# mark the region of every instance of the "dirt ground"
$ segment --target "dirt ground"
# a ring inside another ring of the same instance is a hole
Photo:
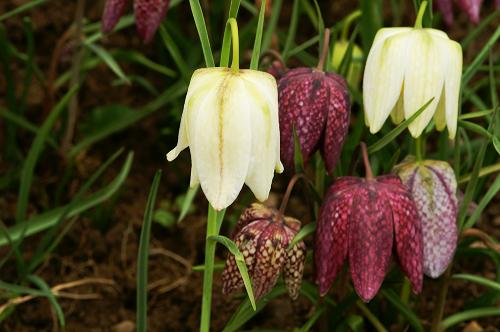
[[[135,152],[134,165],[126,182],[117,196],[96,210],[78,217],[70,231],[50,257],[36,272],[51,286],[92,278],[88,284],[70,290],[80,295],[73,298],[61,298],[60,303],[65,314],[67,331],[103,331],[126,332],[135,330],[135,282],[136,260],[141,224],[150,183],[156,170],[164,169],[158,200],[170,201],[185,191],[189,174],[189,157],[185,154],[176,163],[182,177],[173,172],[163,156],[176,142],[165,140],[159,129],[168,126],[166,117],[159,111],[141,122],[91,148],[77,158],[76,171],[68,197],[72,196],[98,166],[120,147]],[[203,262],[206,202],[199,194],[196,211],[172,229],[167,229],[155,223],[152,230],[151,255],[149,265],[149,331],[194,331],[198,329],[201,299],[202,273],[190,269]],[[74,16],[74,3],[61,0],[55,0],[43,8],[30,11],[36,34],[36,60],[42,71],[48,70],[53,49],[59,37],[70,25]],[[146,104],[148,100],[129,86],[109,87],[114,75],[103,66],[99,66],[87,76],[79,98],[82,110],[115,102],[135,106]],[[290,330],[305,323],[312,313],[312,304],[303,297],[294,302],[283,296],[270,302],[264,311],[258,314],[246,328]],[[0,331],[58,331],[56,319],[47,299],[38,298],[19,305],[15,310],[0,326]],[[41,210],[47,200],[46,195],[57,183],[65,162],[56,154],[47,148],[38,167],[29,208],[29,214],[35,214]],[[240,298],[222,296],[219,273],[215,273],[212,324],[214,331],[221,330],[240,303]],[[478,285],[453,280],[451,284],[445,316],[461,309],[472,298],[477,297],[486,290]],[[427,327],[430,322],[439,286],[438,281],[426,279],[423,292],[416,305]],[[492,279],[495,275],[495,266],[489,258],[459,259],[454,267],[454,271],[479,273]],[[495,197],[478,226],[494,237],[500,238],[500,197]],[[43,88],[35,84],[30,90],[28,115],[35,123],[44,118],[44,103]],[[150,56],[154,51],[151,45],[143,46],[135,34],[113,34],[107,43],[117,46],[134,48]],[[0,196],[0,218],[8,224],[14,219],[17,188]],[[5,22],[9,40],[25,45],[22,29],[22,20],[16,18]],[[309,222],[299,190],[289,208],[289,214]],[[347,0],[328,7],[334,14],[332,20],[342,17],[355,7]],[[479,320],[479,324],[487,331],[499,331],[500,317]],[[86,12],[90,20],[97,20],[101,14],[102,1],[98,1]],[[14,281],[16,274],[14,263],[4,267],[1,280]],[[0,14],[27,1],[13,0],[0,2]],[[25,242],[24,251],[28,258],[36,246],[36,236]],[[111,180],[119,168],[119,161],[106,174],[103,184]],[[61,58],[61,69],[68,68],[70,55]],[[275,187],[284,189],[286,176],[280,176]],[[313,272],[309,265],[304,278],[312,282]],[[27,151],[32,136],[27,134],[22,140]],[[226,253],[219,248],[217,255],[218,260],[224,260]],[[458,27],[449,34],[459,36],[464,32]],[[228,211],[228,215],[235,215],[240,207],[236,206]],[[162,79],[151,74],[151,79],[161,85]],[[5,88],[4,79],[0,77],[0,92]],[[90,294],[91,299],[82,298],[81,294]],[[5,254],[5,249],[0,249],[0,257]],[[7,166],[0,163],[0,171]]]

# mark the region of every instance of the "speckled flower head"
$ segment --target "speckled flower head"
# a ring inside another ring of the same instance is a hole
[[[422,224],[424,256],[424,272],[428,277],[437,278],[445,271],[453,258],[457,243],[457,227],[456,223],[457,215],[457,184],[454,172],[450,165],[444,161],[427,160],[419,162],[408,161],[396,166],[394,170],[413,195]]]
[[[135,20],[138,32],[140,36],[146,43],[151,41],[155,33],[166,14],[169,4],[169,0],[134,0],[134,4]],[[108,32],[112,30],[123,14],[127,0],[106,0],[102,20],[102,29],[104,32]]]
[[[370,301],[377,293],[389,268],[393,245],[396,247],[397,259],[403,271],[408,277],[415,293],[421,292],[423,279],[422,266],[422,236],[421,225],[412,196],[396,175],[387,175],[373,178],[370,170],[366,179],[357,177],[339,177],[329,188],[320,211],[316,232],[314,257],[320,294],[325,295],[348,257],[349,267],[355,290],[364,301]]]
[[[243,212],[236,227],[233,239],[244,257],[256,299],[260,298],[273,289],[281,272],[283,272],[284,280],[291,298],[296,300],[300,288],[305,260],[305,244],[301,241],[289,249],[287,248],[300,228],[300,221],[293,218],[281,216],[275,209],[268,208],[261,204],[254,203]],[[227,294],[243,288],[243,282],[233,255],[229,254],[225,268],[222,274],[223,293]]]
[[[474,24],[478,24],[480,19],[480,12],[483,0],[455,0],[456,3],[460,9],[462,11],[466,13],[470,21],[474,23]],[[435,0],[434,4],[438,10],[442,13],[444,20],[447,25],[452,25],[454,21],[453,4],[454,0]],[[500,1],[496,0],[495,3],[497,10],[500,6]]]
[[[294,138],[293,131],[295,127],[300,144],[305,163],[311,156],[317,149],[321,150],[328,171],[332,173],[339,156],[348,130],[350,110],[350,104],[346,80],[337,74],[326,72],[313,68],[296,68],[288,71],[281,77],[278,84],[279,100],[279,114],[281,143],[281,159],[288,167],[293,167],[294,159]]]

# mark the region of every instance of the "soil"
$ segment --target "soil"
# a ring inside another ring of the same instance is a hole
[[[174,166],[167,164],[164,155],[175,143],[175,135],[163,136],[160,129],[171,126],[165,112],[159,111],[121,133],[116,134],[78,156],[67,196],[62,201],[67,202],[103,161],[120,147],[135,153],[133,167],[127,180],[117,196],[93,211],[79,216],[63,240],[35,272],[52,287],[74,281],[95,278],[85,285],[65,290],[72,298],[59,298],[66,322],[66,331],[103,331],[126,332],[135,330],[135,284],[136,258],[144,210],[150,184],[157,168],[163,171],[158,201],[171,202],[185,191],[190,168],[189,157],[185,153]],[[148,274],[150,289],[148,310],[150,331],[194,331],[198,330],[203,273],[190,270],[194,266],[203,263],[206,202],[200,194],[196,202],[196,209],[182,222],[169,229],[155,223],[152,230],[151,251]],[[36,62],[43,72],[47,74],[56,42],[72,23],[75,10],[74,2],[53,0],[46,5],[30,11],[36,38]],[[134,107],[148,103],[147,96],[130,86],[109,87],[115,75],[103,66],[98,66],[86,78],[79,97],[82,119],[86,110],[99,105],[119,103]],[[286,295],[273,300],[245,328],[290,330],[305,323],[313,312],[313,305],[303,297],[293,303]],[[46,298],[36,298],[19,305],[0,325],[0,331],[58,331],[56,316]],[[47,148],[38,165],[28,211],[31,216],[38,213],[55,201],[53,192],[59,182],[66,163],[59,155]],[[240,296],[222,296],[219,271],[215,274],[212,322],[213,331],[220,331],[242,301]],[[486,289],[473,284],[452,279],[444,316],[460,311],[469,301],[484,293]],[[154,58],[155,46],[142,44],[131,27],[126,33],[115,33],[104,41],[104,46],[132,48]],[[428,328],[440,285],[438,281],[426,279],[422,296],[414,305]],[[35,124],[44,120],[47,100],[44,95],[44,88],[34,81],[29,91],[27,115]],[[460,258],[454,266],[454,272],[470,272],[491,278],[495,277],[495,264],[487,258],[475,259]],[[500,239],[500,197],[496,197],[477,226],[495,237]],[[14,222],[17,187],[12,185],[0,198],[0,219],[8,225]],[[15,17],[4,22],[9,40],[23,50],[25,43],[21,17]],[[346,0],[330,5],[321,4],[324,9],[332,13],[329,25],[354,9],[353,2]],[[308,223],[309,219],[303,198],[299,192],[290,204],[289,213]],[[3,268],[1,279],[8,282],[16,282],[15,260],[10,260]],[[485,331],[499,331],[500,317],[477,320]],[[92,22],[99,19],[103,1],[98,1],[87,9],[86,15]],[[24,242],[25,259],[32,255],[40,237],[34,236]],[[22,0],[9,0],[0,2],[0,14],[27,2]],[[59,71],[69,68],[72,51],[70,46],[62,54]],[[119,168],[120,159],[107,172],[96,188],[111,180]],[[19,139],[25,154],[33,135],[26,133]],[[278,176],[274,192],[283,192],[287,176]],[[235,219],[243,206],[234,206],[227,211],[228,219]],[[158,88],[166,84],[161,77],[148,74]],[[285,26],[290,8],[286,3],[280,23]],[[303,279],[313,281],[313,272],[309,264]],[[450,35],[463,36],[463,30],[458,23]],[[13,65],[14,74],[22,81],[22,69]],[[219,248],[216,259],[224,261],[226,253]],[[9,168],[5,160],[0,160],[0,173]],[[5,79],[0,76],[0,96],[5,90]],[[280,197],[272,196],[269,203],[277,205]],[[229,234],[230,226],[224,225],[223,234]],[[135,67],[124,65],[125,70],[133,71]],[[82,298],[82,294],[91,294],[91,299]],[[2,247],[0,257],[7,253]],[[458,22],[463,22],[463,17],[459,16]],[[298,33],[306,34],[307,29]]]

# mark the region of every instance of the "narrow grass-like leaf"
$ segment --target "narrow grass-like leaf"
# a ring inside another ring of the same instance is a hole
[[[390,143],[404,131],[409,125],[413,121],[423,112],[432,101],[435,98],[433,97],[421,107],[417,111],[416,113],[406,120],[399,124],[396,128],[392,129],[389,133],[368,147],[368,152],[371,153],[378,151]]]
[[[287,291],[285,285],[279,285],[272,290],[267,294],[262,297],[256,304],[256,309],[254,309],[249,299],[245,299],[240,305],[222,331],[223,332],[230,332],[239,331],[243,325],[247,322],[262,310],[267,304],[271,300],[286,293]]]
[[[498,172],[500,172],[500,163],[495,163],[497,164],[490,165],[482,168],[480,169],[478,177],[484,177],[484,176]],[[471,174],[469,173],[460,178],[458,182],[460,184],[467,183],[471,178]]]
[[[100,57],[107,66],[121,79],[129,84],[130,84],[130,82],[121,68],[113,57],[108,51],[101,47],[97,45],[92,43],[84,42],[84,45],[91,50],[99,57]]]
[[[474,210],[473,214],[470,216],[465,225],[465,228],[473,227],[481,215],[484,210],[491,201],[497,194],[500,190],[500,175],[497,175],[496,179],[491,185],[477,206]]]
[[[492,109],[488,109],[486,110],[468,113],[466,114],[460,115],[459,120],[465,120],[482,117],[489,115],[495,111]]]
[[[294,145],[294,162],[295,172],[298,173],[302,173],[304,170],[304,166],[303,155],[301,149],[300,141],[296,130],[294,125],[293,129]]]
[[[230,29],[226,26],[223,37],[220,60],[220,67],[229,67],[229,61],[231,41],[231,33]],[[239,10],[240,4],[240,0],[231,0],[229,12],[228,19],[232,18],[236,18]]]
[[[48,299],[52,306],[55,312],[59,322],[60,326],[64,328],[65,326],[65,319],[64,314],[56,298],[52,292],[50,288],[44,280],[39,277],[35,275],[30,275],[26,278],[33,283],[42,290],[43,294]]]
[[[114,56],[116,59],[134,62],[154,71],[155,71],[168,77],[176,77],[177,73],[173,70],[169,68],[155,62],[146,57],[141,53],[136,51],[126,50],[117,50],[109,53],[112,60]],[[125,79],[129,79],[126,76]]]
[[[214,67],[215,64],[211,48],[207,30],[201,6],[199,0],[189,0],[190,5],[193,16],[198,33],[202,47],[203,54],[205,59],[206,67]]]
[[[479,35],[485,28],[489,26],[491,22],[495,22],[495,18],[496,20],[500,15],[500,10],[496,10],[486,17],[481,19],[480,24],[476,26],[473,30],[469,31],[467,35],[462,41],[461,43],[462,49],[467,49],[469,45],[472,41],[476,40]]]
[[[317,28],[319,40],[319,52],[322,52],[323,48],[324,38],[324,34],[325,26],[324,21],[322,16],[322,12],[317,1],[318,0],[313,0],[313,1],[315,7],[316,13],[318,20],[316,29]]]
[[[262,52],[264,52],[268,50],[270,46],[272,37],[275,31],[280,15],[275,14],[279,12],[280,14],[283,1],[284,0],[273,0],[272,9],[272,13],[276,13],[270,17],[267,27],[267,28],[264,34],[262,44]]]
[[[31,20],[28,16],[23,19],[23,23],[26,39],[26,52],[27,58],[25,64],[26,67],[24,75],[23,84],[23,89],[19,101],[19,107],[20,113],[23,113],[26,106],[26,102],[35,66],[34,65],[34,43],[33,28]]]
[[[195,197],[199,189],[199,185],[194,187],[190,187],[187,191],[183,200],[180,213],[177,222],[180,223],[186,216],[193,203]]]
[[[35,296],[44,296],[44,292],[40,290],[18,285],[5,282],[0,280],[0,289],[1,289],[7,292],[18,295],[23,295],[25,294]]]
[[[393,290],[389,289],[382,289],[382,293],[387,300],[406,318],[412,327],[413,331],[420,332],[424,332],[425,330],[422,325],[417,315],[409,308],[407,304],[403,303],[400,298]]]
[[[248,273],[244,257],[241,253],[236,245],[233,241],[226,237],[219,235],[214,236],[210,236],[207,240],[215,241],[225,246],[230,252],[234,257],[240,273],[244,283],[247,294],[253,309],[256,310],[256,305],[254,296],[252,288],[251,280]]]
[[[0,22],[9,18],[17,15],[31,9],[43,4],[49,0],[32,0],[22,5],[18,6],[14,9],[8,12],[1,15],[0,16]]]
[[[458,279],[459,279],[473,282],[490,288],[497,291],[500,291],[500,283],[497,282],[480,276],[477,276],[469,274],[454,274],[451,278]]]
[[[254,70],[258,70],[260,54],[261,54],[262,37],[264,21],[265,14],[266,8],[266,0],[262,0],[257,26],[255,40],[253,48],[251,60],[250,65],[250,69]]]
[[[492,135],[490,134],[488,130],[475,123],[463,120],[458,120],[458,125],[464,128],[474,132],[478,134],[482,135],[487,138],[492,139]]]
[[[17,205],[16,218],[17,223],[24,221],[29,198],[29,192],[31,187],[35,166],[42,151],[46,140],[55,122],[64,109],[71,98],[76,92],[79,86],[75,86],[64,95],[56,105],[40,128],[31,146],[23,166],[21,176],[21,181],[20,185]]]
[[[489,51],[489,62],[488,66],[489,78],[490,93],[491,103],[492,108],[496,108],[498,104],[498,93],[496,85],[495,73],[494,68],[494,58],[493,51],[491,48]]]
[[[356,26],[349,40],[349,43],[339,66],[339,74],[345,77],[347,77],[352,61],[352,56],[355,43],[355,38],[357,37],[358,33],[358,26]]]
[[[290,24],[288,29],[285,43],[284,48],[282,53],[282,57],[286,63],[287,57],[288,59],[288,54],[291,49],[291,48],[294,43],[295,38],[298,25],[298,21],[300,12],[300,5],[299,0],[294,0],[292,12],[290,20]]]
[[[136,317],[137,321],[137,332],[147,332],[147,293],[148,271],[149,246],[152,220],[157,194],[162,172],[158,170],[155,175],[152,183],[146,205],[143,223],[140,238],[137,262],[137,309]]]
[[[314,222],[310,222],[312,223],[307,224],[300,229],[300,230],[295,236],[291,242],[288,247],[288,249],[290,249],[296,244],[301,241],[306,237],[311,234],[315,232],[316,228],[316,223]]]
[[[314,313],[306,322],[301,328],[296,331],[301,332],[306,332],[310,331],[313,326],[319,318],[325,311],[326,310],[325,307],[321,306],[315,309]]]
[[[135,23],[135,19],[133,15],[129,14],[130,15],[125,15],[121,17],[121,18],[116,25],[113,30],[113,32],[116,32],[129,27],[133,25]],[[99,27],[99,30],[92,35],[85,39],[86,44],[87,43],[92,43],[92,44],[102,39],[105,35]]]
[[[490,50],[496,42],[500,36],[500,26],[498,26],[494,33],[487,42],[471,63],[464,71],[462,77],[462,86],[466,86],[469,81],[474,75],[488,54]]]
[[[130,152],[127,157],[122,168],[114,180],[105,187],[94,193],[87,198],[83,200],[68,213],[66,217],[71,218],[99,204],[108,199],[119,189],[126,179],[131,167],[134,153]],[[59,219],[61,215],[65,212],[66,206],[62,206],[36,216],[24,222],[17,224],[7,230],[13,242],[14,241],[18,240],[21,236],[25,229],[25,236],[29,236],[45,230],[55,225]],[[0,238],[0,247],[10,243],[5,236],[1,235]]]
[[[455,325],[465,321],[473,319],[482,317],[495,316],[500,316],[500,307],[487,307],[485,308],[480,308],[464,311],[450,316],[443,320],[441,324],[441,328],[445,330]]]
[[[166,28],[165,25],[161,25],[159,30],[161,38],[166,49],[167,49],[180,72],[185,82],[188,83],[190,79],[191,70],[188,65],[185,61],[183,56],[174,39],[171,37]]]

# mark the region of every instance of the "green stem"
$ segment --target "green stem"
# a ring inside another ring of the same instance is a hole
[[[493,173],[500,172],[500,163],[484,167],[479,171],[479,173],[478,177],[480,178]],[[471,178],[471,173],[465,175],[457,182],[460,184],[467,183]]]
[[[235,72],[239,72],[239,42],[238,29],[237,22],[235,18],[230,18],[227,22],[231,29],[232,45],[233,50],[232,59],[231,69]]]
[[[349,29],[353,21],[357,19],[357,18],[361,16],[361,11],[359,10],[357,10],[353,12],[344,20],[344,22],[341,35],[341,40],[345,41],[348,40]]]
[[[205,258],[203,284],[202,309],[200,327],[200,332],[208,332],[210,329],[211,303],[212,293],[213,277],[216,242],[207,240],[211,236],[218,235],[217,221],[219,212],[217,212],[209,203],[206,234]]]
[[[422,24],[423,17],[427,6],[427,1],[423,1],[420,6],[415,23],[414,27],[417,28],[421,28],[423,27]]]
[[[406,305],[408,304],[410,295],[411,286],[409,281],[408,278],[404,277],[403,284],[401,288],[400,298],[402,303]],[[405,321],[404,317],[400,314],[399,313],[398,322],[402,327]]]
[[[451,274],[451,263],[450,265],[442,277],[440,284],[438,297],[437,299],[437,303],[434,309],[434,314],[431,327],[431,332],[439,332],[443,331],[441,323],[444,311],[444,307],[445,305],[448,288]]]
[[[422,136],[423,134],[422,135],[415,139],[415,150],[417,162],[419,162],[423,160],[424,156],[424,144],[425,146],[424,140]]]
[[[364,303],[359,300],[356,303],[356,304],[363,314],[378,332],[388,332],[388,331],[383,325],[380,321],[369,309]]]

